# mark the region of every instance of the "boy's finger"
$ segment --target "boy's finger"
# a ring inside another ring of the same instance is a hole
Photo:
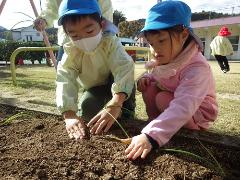
[[[70,134],[68,134],[70,139],[73,139],[74,137],[71,132]]]
[[[111,127],[113,123],[113,121],[108,121],[108,122],[104,130],[104,132],[107,132]]]
[[[73,134],[71,133],[72,132],[68,133],[69,138],[72,139],[74,138]]]
[[[81,136],[85,136],[86,135],[85,132],[85,127],[84,127],[80,124],[78,124],[78,126]]]
[[[68,135],[70,138],[70,139],[74,138],[72,132],[69,128],[66,128]]]
[[[90,131],[90,133],[95,134],[98,127],[100,123],[100,122],[97,121],[91,128]]]
[[[93,117],[87,125],[87,127],[90,127],[94,125],[92,124],[95,124],[99,119],[99,115],[95,115],[97,116]]]
[[[98,134],[100,134],[101,133],[103,128],[106,126],[108,121],[106,120],[101,120],[100,123],[97,128],[95,133]]]

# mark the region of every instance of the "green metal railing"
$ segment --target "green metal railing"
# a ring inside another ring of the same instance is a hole
[[[15,61],[16,57],[20,52],[27,51],[41,51],[54,50],[58,50],[59,48],[59,46],[53,46],[51,47],[20,47],[15,50],[12,54],[10,58],[10,64],[11,74],[14,87],[15,86],[17,85],[16,78],[16,72]]]

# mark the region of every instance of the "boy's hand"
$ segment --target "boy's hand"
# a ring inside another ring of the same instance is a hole
[[[90,133],[95,134],[99,134],[104,131],[105,132],[107,132],[110,128],[114,122],[119,116],[121,112],[121,106],[116,106],[112,105],[114,106],[109,106],[105,109],[104,109],[100,112],[93,118],[92,117],[91,121],[86,125],[91,128],[90,131]]]
[[[133,137],[131,143],[125,151],[125,155],[126,154],[128,159],[134,160],[138,157],[139,157],[140,155],[143,160],[151,150],[152,148],[152,146],[147,137],[145,134],[140,134],[140,135]]]
[[[86,131],[85,133],[86,127],[86,125],[85,125],[83,120],[74,113],[75,112],[70,111],[70,112],[65,113],[64,116],[66,129],[70,138],[75,138],[76,140],[81,139],[83,139],[86,135]]]
[[[40,31],[44,31],[47,25],[47,24],[46,20],[40,17],[38,18],[34,21],[34,26],[36,30],[42,32]]]
[[[141,92],[144,92],[150,84],[151,82],[152,81],[148,78],[144,77],[140,79],[139,78],[137,85],[137,90]]]

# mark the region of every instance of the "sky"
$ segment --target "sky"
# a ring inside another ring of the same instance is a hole
[[[34,16],[29,0],[7,0],[6,4],[0,16],[0,25],[8,29],[12,28],[15,24],[21,21],[26,20],[30,20],[26,23],[22,23],[14,27],[16,28],[19,27],[27,26],[31,24],[32,19],[18,12],[22,12],[34,18]],[[181,0],[189,5],[192,10],[192,12],[211,11],[227,13],[240,13],[240,0]],[[143,18],[146,18],[148,10],[155,4],[157,3],[157,0],[112,0],[114,10],[117,10],[122,12],[128,20],[135,20]],[[41,12],[40,5],[40,0],[34,0],[36,6],[39,13]],[[2,0],[0,0],[1,4]],[[46,0],[41,0],[44,1]]]

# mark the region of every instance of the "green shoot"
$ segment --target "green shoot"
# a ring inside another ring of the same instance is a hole
[[[13,25],[10,29],[12,29],[19,24],[30,21],[31,22],[33,21],[31,20],[24,20],[20,21]]]
[[[127,137],[128,138],[130,138],[128,134],[121,124],[119,123],[117,119],[112,116],[112,114],[107,111],[106,111],[105,107],[103,110],[113,118],[116,123],[117,121],[117,123]]]
[[[12,123],[14,121],[21,117],[26,117],[30,118],[31,116],[29,113],[21,112],[19,113],[18,113],[14,115],[4,119],[0,124],[1,125],[8,125]]]
[[[202,160],[209,163],[209,164],[213,164],[211,163],[207,160],[207,159],[200,156],[191,152],[179,149],[162,149],[162,151],[164,151],[176,153],[185,154],[196,158],[200,160]]]
[[[21,12],[16,12],[14,13],[18,13],[23,15],[31,19],[29,20],[30,19],[20,21],[13,25],[10,29],[12,29],[19,24],[26,22],[30,22],[29,21],[33,23],[34,19],[34,18],[25,13]]]
[[[207,152],[209,154],[216,164],[218,168],[219,169],[222,176],[226,176],[225,175],[224,171],[219,163],[209,150],[203,145],[199,139],[197,139],[200,144]]]
[[[209,160],[198,155],[188,151],[177,149],[162,149],[162,151],[170,152],[175,153],[185,154],[186,155],[191,156],[198,159],[203,161],[209,164],[214,165],[214,164],[215,163],[220,171],[221,175],[224,176],[225,174],[222,168],[216,159],[208,149],[197,139],[202,147],[204,148],[214,161],[215,162],[213,163],[209,161]],[[128,138],[130,138],[126,131],[118,121],[117,119],[113,117],[111,113],[107,112],[105,108],[103,110],[109,114],[117,123],[127,137]],[[111,138],[113,139],[121,142],[123,140],[116,137]],[[129,111],[128,109],[124,108],[125,110]]]
[[[34,22],[34,18],[27,14],[22,12],[14,12],[17,13],[24,15],[29,18],[33,20]]]

